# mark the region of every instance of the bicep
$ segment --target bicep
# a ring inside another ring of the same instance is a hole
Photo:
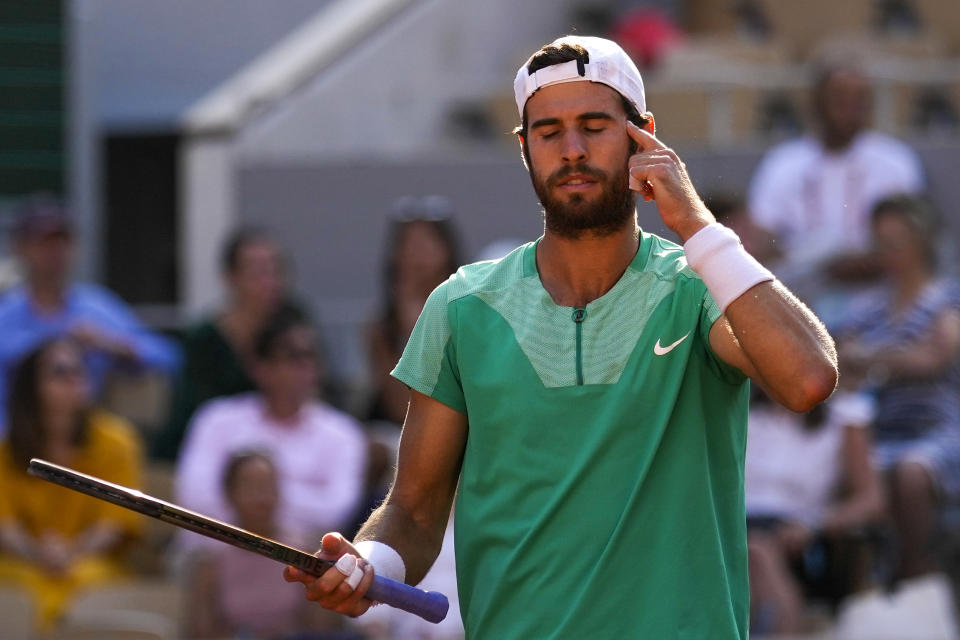
[[[410,402],[401,437],[396,478],[388,501],[403,507],[417,519],[446,521],[458,481],[467,435],[467,416],[424,394],[411,390]]]

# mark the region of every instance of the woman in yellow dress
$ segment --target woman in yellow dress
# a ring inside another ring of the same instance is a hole
[[[7,438],[0,445],[0,581],[18,584],[29,592],[34,599],[38,630],[50,629],[68,606],[71,595],[78,589],[118,577],[124,574],[120,553],[125,545],[139,533],[139,515],[27,475],[26,470],[30,457],[38,457],[133,488],[140,485],[142,462],[141,446],[133,428],[121,418],[93,408],[87,374],[79,346],[67,339],[56,339],[40,346],[23,359],[13,373],[7,405]]]

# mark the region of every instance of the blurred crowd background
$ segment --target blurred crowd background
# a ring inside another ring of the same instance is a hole
[[[960,224],[960,4],[955,0],[494,0],[475,4],[438,0],[0,0],[0,614],[0,638],[80,638],[449,639],[463,637],[457,609],[439,626],[379,606],[355,622],[326,614],[281,579],[280,565],[46,484],[25,474],[26,462],[35,455],[139,489],[304,549],[315,550],[323,530],[353,531],[382,499],[391,478],[407,390],[389,376],[429,292],[461,264],[500,256],[541,234],[542,222],[511,131],[517,120],[511,87],[516,69],[536,48],[564,33],[612,36],[641,66],[659,137],[678,151],[714,213],[823,318],[839,343],[842,387],[826,405],[805,416],[783,411],[756,390],[750,419],[746,471],[753,637],[954,638],[960,561],[960,286],[956,249]],[[457,600],[451,521],[443,553],[423,585]],[[650,203],[639,203],[640,226],[671,238]]]

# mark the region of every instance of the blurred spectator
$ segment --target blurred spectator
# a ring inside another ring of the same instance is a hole
[[[280,247],[265,231],[258,229],[241,229],[227,240],[221,258],[222,275],[227,291],[226,306],[202,319],[187,330],[184,340],[184,366],[175,390],[173,406],[168,424],[159,434],[152,447],[152,456],[172,461],[176,459],[188,424],[198,406],[214,398],[252,391],[256,388],[250,371],[254,340],[266,321],[281,307],[293,305],[287,300],[287,268]]]
[[[369,420],[386,421],[401,425],[405,417],[409,392],[407,388],[389,375],[399,358],[429,294],[460,266],[459,243],[451,220],[452,204],[445,197],[433,195],[419,198],[409,196],[400,198],[394,203],[384,258],[382,284],[382,311],[367,334],[373,382],[373,399],[365,417]]]
[[[341,628],[344,617],[308,604],[299,585],[277,582],[277,566],[274,560],[224,544],[199,552],[193,564],[186,602],[185,630],[189,638],[244,638],[265,640],[279,638],[320,638],[319,633]],[[308,546],[308,542],[282,529],[276,514],[281,500],[278,474],[270,455],[256,450],[240,450],[229,457],[223,470],[222,490],[231,514],[229,521],[251,532],[301,548]]]
[[[148,331],[137,319],[125,303],[112,293],[98,285],[70,283],[70,272],[73,249],[74,229],[69,216],[59,203],[41,196],[25,202],[16,213],[12,238],[15,251],[23,269],[25,281],[0,297],[0,396],[0,403],[7,400],[5,375],[13,362],[42,342],[56,336],[69,335],[82,347],[95,396],[100,392],[107,376],[112,370],[138,371],[144,368],[156,369],[172,375],[178,366],[179,355],[173,343]]]
[[[815,595],[836,601],[855,586],[853,570],[840,561],[839,550],[867,525],[879,523],[883,513],[883,492],[880,479],[871,461],[869,423],[873,413],[869,399],[852,394],[840,394],[810,414],[798,415],[783,408],[759,393],[750,410],[745,473],[745,486],[751,593],[752,629],[760,633],[801,633],[805,596]]]
[[[880,198],[897,193],[916,193],[923,188],[922,166],[916,153],[902,142],[869,128],[872,106],[872,90],[869,80],[853,61],[846,59],[841,61],[825,61],[817,70],[812,97],[816,134],[780,144],[766,154],[755,173],[749,191],[749,210],[757,224],[774,233],[781,243],[784,258],[777,271],[798,293],[813,302],[825,287],[833,283],[855,283],[874,277],[877,265],[865,254],[869,241],[869,211]]]
[[[35,456],[133,488],[140,485],[142,459],[139,443],[131,426],[119,417],[92,408],[89,380],[79,346],[72,340],[59,339],[42,344],[23,359],[11,377],[11,400],[8,407],[9,432],[0,449],[0,581],[10,581],[25,587],[35,599],[40,629],[49,628],[63,612],[72,594],[77,590],[124,574],[118,553],[124,543],[140,532],[140,515],[27,475],[28,460]]]
[[[681,30],[666,13],[656,8],[641,6],[626,12],[615,21],[611,28],[611,37],[621,45],[641,68],[649,69],[655,67],[663,58],[669,50],[677,45],[682,38]]]
[[[382,282],[382,310],[367,332],[368,357],[371,376],[371,400],[364,416],[370,438],[369,463],[365,499],[354,524],[357,528],[384,497],[391,477],[401,427],[406,414],[410,391],[390,374],[400,357],[427,298],[434,289],[456,271],[460,264],[459,242],[452,220],[453,208],[450,200],[438,195],[429,195],[424,197],[404,196],[393,202],[384,255]]]
[[[225,518],[230,514],[221,491],[221,481],[227,461],[234,452],[253,447],[269,452],[273,456],[280,479],[281,502],[277,524],[292,533],[303,534],[342,528],[356,511],[361,496],[366,466],[367,444],[360,426],[350,417],[315,399],[320,375],[315,330],[303,315],[289,309],[281,309],[262,329],[253,346],[252,372],[259,391],[213,400],[201,407],[190,424],[176,472],[176,494],[179,502],[187,507],[217,518]]]
[[[874,245],[882,263],[884,275],[883,286],[855,303],[844,323],[835,328],[843,374],[862,381],[876,396],[876,417],[873,424],[877,464],[889,477],[891,513],[899,535],[899,577],[910,578],[929,572],[937,567],[930,545],[940,503],[960,496],[960,401],[955,374],[960,345],[960,311],[951,284],[937,276],[935,243],[939,227],[934,210],[923,200],[909,196],[895,196],[877,203],[872,215]]]
[[[752,220],[743,199],[732,194],[724,193],[712,193],[705,198],[705,204],[718,221],[736,232],[746,250],[764,265],[769,265],[777,261],[783,255],[774,235],[765,229],[757,226]]]

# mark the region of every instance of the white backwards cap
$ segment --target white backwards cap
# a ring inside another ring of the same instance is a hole
[[[596,37],[564,36],[552,42],[551,46],[578,45],[588,52],[588,62],[584,64],[577,60],[549,66],[530,74],[527,68],[533,56],[519,68],[514,84],[515,97],[519,113],[522,119],[525,104],[532,94],[541,87],[562,83],[578,81],[590,81],[604,84],[616,90],[634,105],[640,113],[646,112],[644,86],[639,72],[633,61],[619,45],[610,40]]]

